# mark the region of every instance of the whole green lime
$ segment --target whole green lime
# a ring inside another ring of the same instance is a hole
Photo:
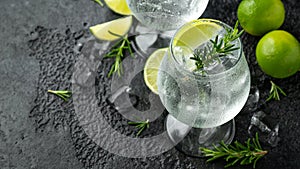
[[[268,32],[277,29],[283,24],[285,16],[285,11],[283,3],[279,0],[241,0],[243,1],[239,4],[237,13],[239,21],[244,30],[250,34],[255,36],[259,36],[263,35]]]
[[[269,75],[276,78],[285,78],[290,76],[296,73],[300,68],[300,45],[298,40],[294,36],[287,32],[282,30],[276,30],[268,33],[261,38],[257,45],[256,50],[256,58],[259,65],[264,72]]]

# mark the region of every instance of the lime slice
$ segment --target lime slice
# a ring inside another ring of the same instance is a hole
[[[97,38],[101,40],[105,40],[112,41],[119,39],[120,37],[116,35],[124,36],[129,30],[132,24],[132,16],[129,16],[125,17],[114,20],[100,24],[93,26],[89,28],[92,34]],[[117,34],[115,35],[113,34]]]
[[[162,49],[158,49],[151,54],[147,60],[144,69],[144,79],[146,84],[149,88],[150,90],[156,94],[158,94],[157,79],[158,72],[160,64],[164,56],[168,49],[169,48],[160,48]]]
[[[222,26],[219,25],[213,22],[206,21],[202,21],[201,19],[199,20],[192,21],[185,25],[177,32],[176,32],[175,36],[173,40],[173,46],[186,46],[192,49],[196,48],[198,46],[203,43],[204,43],[213,38],[217,35],[219,31],[223,29]]]
[[[104,0],[107,6],[113,11],[119,14],[124,15],[132,15],[132,13],[127,4],[126,0]]]

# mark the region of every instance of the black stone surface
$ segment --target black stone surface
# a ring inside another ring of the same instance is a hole
[[[17,1],[13,0],[1,0],[0,5],[1,30],[0,37],[0,169],[80,169],[84,168],[99,169],[116,169],[120,168],[129,169],[133,168],[160,169],[215,169],[223,168],[225,162],[206,163],[205,159],[188,157],[174,149],[157,156],[140,159],[127,158],[112,154],[101,148],[86,133],[81,125],[75,112],[72,100],[65,102],[45,92],[49,89],[71,89],[71,79],[75,64],[80,58],[80,53],[74,50],[82,38],[89,37],[88,26],[120,17],[105,7],[102,8],[92,1],[86,0],[54,0],[50,1],[38,0]],[[257,163],[257,169],[269,169],[273,168],[290,169],[300,168],[300,132],[299,128],[300,116],[300,72],[289,78],[283,79],[273,79],[263,74],[256,63],[254,50],[259,38],[244,34],[242,38],[245,54],[251,70],[253,85],[259,88],[261,96],[261,109],[269,113],[280,125],[279,134],[281,140],[277,147],[264,146],[270,153]],[[111,62],[99,60],[96,83],[98,103],[102,113],[112,127],[123,134],[134,137],[136,131],[133,127],[126,125],[127,121],[104,99],[111,93],[109,88],[111,80],[107,78],[103,72],[108,72]],[[207,9],[202,17],[219,19],[231,25],[235,23],[237,6],[240,1],[236,0],[211,0]],[[291,33],[299,40],[300,34],[299,12],[300,8],[299,2],[295,0],[285,0],[286,16],[285,22],[281,28]],[[237,130],[235,140],[244,141],[249,137],[247,130],[252,113],[241,114],[236,117]],[[267,96],[270,86],[270,80],[281,86],[288,96],[282,98],[280,102],[272,101],[262,105]],[[150,129],[143,133],[141,137],[150,137],[164,130],[163,126],[165,114],[152,123]],[[251,166],[245,167],[236,166],[231,168],[252,168]]]

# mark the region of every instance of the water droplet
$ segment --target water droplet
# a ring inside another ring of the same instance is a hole
[[[76,53],[80,53],[81,49],[82,51],[83,45],[82,43],[78,43],[74,46],[74,50]]]

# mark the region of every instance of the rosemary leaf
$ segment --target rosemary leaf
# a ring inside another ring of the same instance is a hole
[[[111,34],[115,36],[120,37],[120,40],[114,44],[110,50],[104,57],[105,58],[115,58],[115,62],[112,65],[108,74],[108,76],[109,78],[112,74],[117,73],[119,77],[123,73],[122,62],[123,57],[124,59],[124,54],[126,50],[129,51],[130,55],[133,56],[133,53],[131,48],[131,44],[129,40],[128,39],[128,35],[122,36],[117,34],[110,31],[107,31]]]
[[[269,97],[265,100],[268,101],[272,99],[279,101],[280,99],[279,93],[280,93],[285,96],[287,96],[285,92],[278,86],[272,81],[270,81],[271,85],[271,90],[270,88]]]
[[[139,136],[145,129],[150,127],[149,120],[145,120],[147,121],[133,122],[128,122],[129,125],[132,125],[139,129],[138,134],[137,132],[136,136]]]
[[[267,151],[263,150],[262,149],[258,138],[258,134],[257,132],[255,138],[250,139],[250,138],[245,142],[246,146],[242,144],[237,141],[234,142],[234,145],[227,145],[223,142],[224,141],[220,142],[220,146],[218,147],[214,145],[214,150],[213,150],[206,148],[200,147],[201,151],[203,152],[206,157],[211,157],[206,162],[210,162],[220,158],[224,158],[227,163],[225,166],[225,168],[232,166],[239,162],[240,165],[246,165],[253,164],[253,168],[255,168],[258,160],[268,153]]]
[[[104,6],[102,2],[99,0],[93,0],[100,5],[102,8]]]
[[[46,92],[51,93],[59,97],[65,101],[69,101],[67,100],[71,97],[72,93],[70,91],[62,90],[55,91],[53,90],[49,90]]]

